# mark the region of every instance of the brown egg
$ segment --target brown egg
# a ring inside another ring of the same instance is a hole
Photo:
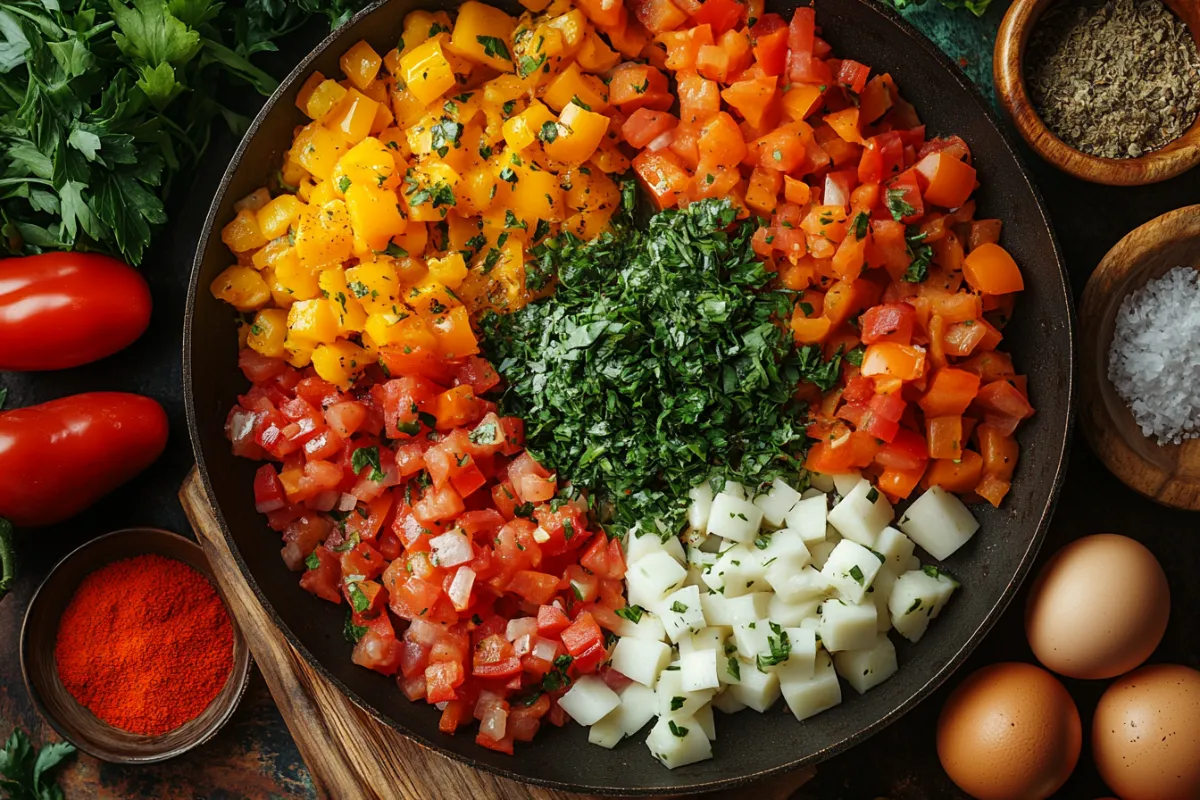
[[[1093,722],[1092,745],[1094,759],[1104,782],[1124,800],[1196,800],[1200,795],[1200,671],[1177,665],[1152,665],[1137,670],[1114,681],[1098,702]]]
[[[1080,753],[1082,736],[1080,718],[1074,702],[1060,682],[1048,672],[1036,666],[1022,663],[1001,663],[982,668],[967,678],[949,697],[939,717],[937,736],[938,753],[944,770],[961,789],[979,800],[1044,800],[1063,785],[1076,765]]]
[[[1028,641],[1038,660],[1050,670],[1066,676],[1084,679],[1107,679],[1124,673],[1142,664],[1157,647],[1167,626],[1170,609],[1170,592],[1164,571],[1152,553],[1135,539],[1111,534],[1100,534],[1079,539],[1064,547],[1047,562],[1033,584],[1026,606],[1025,624]]]

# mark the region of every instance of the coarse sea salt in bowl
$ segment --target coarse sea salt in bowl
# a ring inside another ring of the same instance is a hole
[[[1199,204],[1172,211],[1130,232],[1106,255],[1089,279],[1080,307],[1083,414],[1081,427],[1091,447],[1111,472],[1136,491],[1165,505],[1200,511],[1200,208]]]

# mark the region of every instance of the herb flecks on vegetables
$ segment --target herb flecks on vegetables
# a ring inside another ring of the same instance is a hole
[[[219,81],[231,77],[268,96],[277,86],[275,79],[249,61],[255,53],[277,49],[272,42],[290,33],[315,13],[324,13],[337,25],[366,3],[355,0],[238,0],[222,3],[206,0],[114,0],[110,3],[80,3],[75,0],[14,0],[0,4],[0,252],[24,254],[66,249],[105,251],[139,265],[154,233],[167,221],[164,203],[174,179],[195,165],[208,144],[214,122],[220,117],[239,136],[250,121],[217,101]]]
[[[728,202],[708,200],[655,215],[644,230],[622,223],[617,232],[586,243],[566,233],[533,248],[537,274],[557,279],[556,294],[508,316],[488,315],[483,321],[486,348],[509,385],[501,401],[505,411],[526,420],[527,448],[543,463],[553,464],[576,485],[591,491],[609,528],[618,532],[657,519],[663,531],[675,532],[685,517],[687,490],[711,477],[718,486],[730,479],[751,485],[800,468],[806,441],[801,406],[792,400],[793,388],[804,377],[828,386],[837,374],[836,362],[825,363],[818,350],[798,352],[782,324],[793,311],[790,294],[767,289],[771,277],[751,248],[754,223],[737,222]]]

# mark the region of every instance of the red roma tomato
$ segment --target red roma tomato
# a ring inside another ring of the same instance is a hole
[[[160,405],[152,399],[133,394],[100,392],[76,395],[0,414],[0,515],[19,527],[50,525],[72,517],[141,472],[159,457],[165,448],[168,432],[168,418]]]
[[[138,271],[112,258],[98,254],[54,253],[0,261],[0,370],[19,371],[59,370],[78,366],[112,355],[130,345],[147,329],[151,313],[151,296],[146,282]]]

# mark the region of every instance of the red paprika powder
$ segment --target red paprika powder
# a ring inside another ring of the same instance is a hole
[[[55,655],[60,680],[73,697],[101,720],[129,732],[156,736],[174,729],[199,715],[221,691],[233,668],[233,630],[224,605],[204,575],[183,562],[157,555],[144,555],[109,564],[87,576],[78,587],[59,624]]]

